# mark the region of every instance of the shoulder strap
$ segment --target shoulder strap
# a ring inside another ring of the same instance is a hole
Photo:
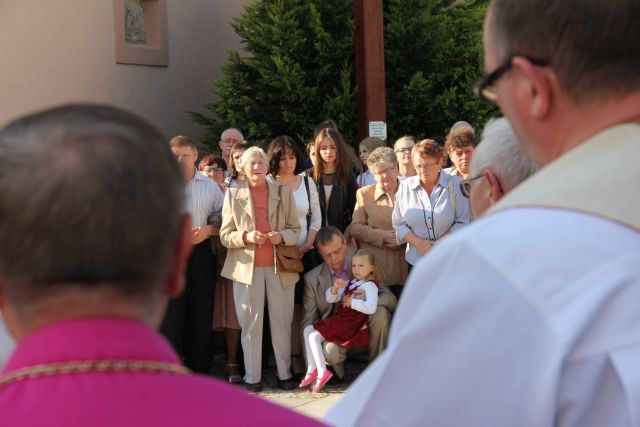
[[[278,204],[276,207],[276,228],[277,228],[279,223],[280,209],[279,210],[280,205],[282,202],[282,196],[281,191],[282,185],[277,183],[275,183],[278,187],[278,193],[279,199]]]
[[[310,222],[312,214],[311,207],[310,198],[310,194],[308,178],[309,177],[303,176],[303,180],[305,187],[307,195],[308,203],[308,211],[306,215],[307,229],[307,233],[309,230],[310,226]]]
[[[453,179],[450,175],[448,178],[448,186],[449,198],[451,206],[453,210],[454,216],[455,218],[455,211],[456,213],[455,204],[456,206],[455,195],[453,185]]]

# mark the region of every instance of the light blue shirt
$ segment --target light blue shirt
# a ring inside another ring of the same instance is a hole
[[[392,217],[393,226],[396,231],[398,242],[405,242],[404,237],[412,230],[420,239],[436,241],[448,232],[456,229],[470,222],[470,209],[468,199],[461,194],[459,187],[461,181],[459,177],[449,175],[441,171],[438,181],[432,192],[430,198],[426,190],[420,185],[419,176],[409,177],[400,182],[396,195],[395,205]],[[409,264],[414,265],[421,256],[413,245],[407,244],[405,259]],[[452,180],[451,185],[455,199],[455,213],[450,199],[449,180]]]

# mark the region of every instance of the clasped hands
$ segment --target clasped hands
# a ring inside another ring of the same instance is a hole
[[[282,234],[276,231],[266,233],[255,230],[250,232],[246,233],[246,240],[247,242],[256,244],[260,246],[269,242],[274,245],[281,244],[283,241]]]

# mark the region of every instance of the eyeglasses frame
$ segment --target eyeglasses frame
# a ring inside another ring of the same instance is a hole
[[[547,61],[539,60],[534,58],[530,58],[522,55],[512,55],[501,65],[496,69],[490,73],[485,75],[476,81],[473,87],[474,94],[484,101],[490,103],[495,104],[497,100],[497,96],[486,96],[487,89],[494,86],[498,80],[512,68],[513,64],[513,59],[518,56],[522,57],[535,66],[544,67],[549,65]],[[491,92],[495,94],[495,92]]]

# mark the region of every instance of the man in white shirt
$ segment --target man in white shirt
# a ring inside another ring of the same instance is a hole
[[[209,238],[220,231],[208,223],[208,216],[221,210],[224,197],[217,184],[197,171],[195,165],[198,155],[198,151],[194,141],[187,136],[175,136],[169,144],[174,155],[182,167],[186,182],[187,209],[192,216],[192,240],[193,250],[188,260],[185,291],[179,296],[171,300],[161,327],[162,331],[172,343],[177,351],[184,359],[186,366],[196,372],[209,373],[213,360],[212,325],[214,290],[217,279],[216,270],[216,259],[212,252]]]
[[[529,156],[544,168],[508,194],[477,222],[444,240],[413,269],[392,325],[388,347],[350,388],[327,418],[332,425],[522,426],[640,426],[640,193],[632,186],[640,180],[640,55],[638,51],[640,12],[637,0],[606,2],[599,0],[492,0],[487,15],[484,35],[486,76],[476,85],[478,94],[499,104]]]

